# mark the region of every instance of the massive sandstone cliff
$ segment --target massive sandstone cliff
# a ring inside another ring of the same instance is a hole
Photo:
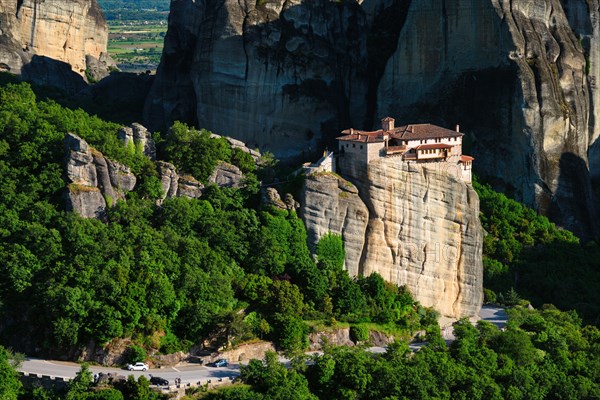
[[[83,76],[87,68],[93,65],[98,78],[105,75],[111,62],[107,57],[108,27],[96,0],[0,0],[0,70],[20,74],[22,70],[35,56],[48,58],[69,64],[74,72]]]
[[[279,155],[288,156],[317,151],[323,130],[333,134],[349,123],[352,115],[359,121],[365,114],[363,103],[366,92],[366,20],[358,5],[351,2],[280,0],[255,1],[251,0],[200,1],[184,0],[172,2],[164,50],[156,81],[146,105],[145,120],[150,128],[162,128],[175,120],[196,123],[215,132],[241,139],[252,146],[265,147]]]
[[[600,96],[596,80],[600,73],[600,0],[441,0],[421,1],[399,0],[366,0],[351,2],[286,0],[242,1],[181,0],[173,2],[163,57],[154,87],[146,103],[146,120],[153,127],[161,127],[177,119],[196,123],[213,131],[241,138],[253,145],[264,146],[283,158],[313,151],[320,145],[329,145],[342,127],[371,128],[379,118],[389,115],[403,122],[430,122],[450,126],[460,122],[463,131],[471,133],[477,173],[586,238],[600,233],[593,179],[600,182]]]
[[[301,214],[307,226],[309,242],[313,247],[326,232],[341,233],[346,249],[346,267],[351,275],[378,273],[387,281],[407,286],[418,301],[437,310],[444,315],[455,317],[477,315],[483,299],[482,252],[483,235],[479,219],[479,200],[472,187],[462,181],[460,171],[441,167],[444,163],[436,164],[409,165],[393,158],[385,158],[369,163],[368,168],[341,156],[340,165],[345,174],[355,185],[333,174],[327,173],[314,174],[307,177],[302,200]]]

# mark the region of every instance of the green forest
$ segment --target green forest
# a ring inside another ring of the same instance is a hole
[[[317,262],[309,255],[304,225],[293,211],[259,207],[258,177],[261,173],[248,154],[230,148],[225,139],[211,139],[209,132],[195,130],[177,122],[163,140],[157,136],[159,158],[173,162],[181,173],[189,173],[204,182],[219,160],[231,161],[246,173],[246,186],[241,191],[208,186],[201,200],[170,198],[158,207],[155,200],[161,195],[156,166],[140,153],[130,151],[117,140],[118,125],[103,121],[80,110],[72,111],[49,100],[38,102],[28,84],[7,84],[0,91],[0,180],[4,189],[0,195],[0,254],[4,259],[0,289],[0,311],[4,317],[0,330],[2,341],[16,348],[37,349],[43,354],[60,354],[93,341],[102,344],[116,337],[131,337],[143,347],[167,353],[189,347],[225,324],[237,341],[259,337],[274,340],[284,351],[298,351],[306,347],[307,320],[358,324],[375,322],[394,331],[412,332],[435,320],[435,313],[417,305],[405,289],[386,284],[378,275],[352,280],[343,269],[343,245],[340,236],[328,235],[320,242]],[[63,174],[65,132],[75,132],[106,156],[130,166],[140,179],[135,191],[109,209],[106,222],[82,218],[63,210],[62,198],[66,185]]]
[[[158,159],[172,162],[181,174],[189,174],[208,185],[201,199],[173,198],[156,205],[162,194],[156,165],[142,154],[123,145],[117,138],[118,125],[61,105],[49,99],[40,100],[27,83],[5,83],[0,86],[0,240],[0,342],[4,347],[34,355],[61,357],[93,343],[102,345],[116,338],[132,338],[131,361],[140,356],[186,350],[209,336],[222,347],[265,338],[274,341],[277,347],[295,360],[288,370],[271,355],[242,369],[242,383],[220,391],[189,393],[190,398],[227,399],[265,399],[562,398],[599,398],[600,366],[600,270],[597,243],[580,244],[577,238],[519,203],[493,191],[489,186],[475,182],[481,203],[481,220],[486,233],[484,244],[485,300],[511,306],[508,329],[501,331],[481,321],[476,328],[463,320],[455,327],[458,339],[449,349],[440,336],[436,311],[422,307],[405,288],[389,284],[378,275],[352,278],[343,270],[344,246],[340,236],[328,233],[318,243],[316,259],[308,252],[305,227],[295,212],[260,205],[260,180],[277,172],[276,161],[268,153],[257,164],[248,154],[233,148],[223,139],[211,139],[210,132],[175,123],[168,132],[155,135]],[[66,132],[76,133],[105,156],[129,166],[139,178],[135,190],[107,210],[106,220],[84,219],[64,210]],[[16,356],[0,347],[0,399],[142,399],[155,397],[144,378],[115,388],[94,389],[85,367],[61,394],[23,388],[15,372]],[[373,328],[408,340],[418,330],[426,330],[429,345],[413,354],[404,341],[398,341],[383,355],[374,355],[361,348],[330,348],[307,364],[303,358],[310,330],[330,328],[350,325],[354,341],[366,341]],[[227,189],[207,184],[207,178],[220,160],[236,164],[246,175],[243,189]],[[522,307],[531,302],[537,310]]]
[[[456,339],[449,347],[441,337],[438,330],[430,330],[427,339],[430,344],[414,354],[403,341],[389,345],[386,354],[376,355],[359,348],[338,347],[326,349],[323,355],[313,357],[309,365],[297,363],[289,370],[278,362],[274,354],[269,355],[262,361],[254,360],[241,369],[243,384],[206,394],[200,393],[189,397],[214,400],[297,399],[487,399],[594,399],[600,397],[600,331],[593,326],[582,327],[575,313],[563,313],[550,306],[538,311],[517,307],[510,310],[510,321],[506,330],[500,332],[494,325],[482,320],[475,327],[467,320],[462,320],[455,324]]]

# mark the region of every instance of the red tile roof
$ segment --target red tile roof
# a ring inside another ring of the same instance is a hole
[[[383,142],[383,131],[381,130],[369,132],[370,131],[363,131],[352,129],[348,129],[341,132],[345,135],[343,136],[337,137],[337,140],[347,141],[362,142],[368,143],[377,142]]]
[[[415,147],[418,150],[439,149],[444,149],[453,147],[452,145],[441,143],[437,143],[435,144],[426,144]]]
[[[465,134],[431,124],[410,124],[395,128],[389,132],[392,138],[404,140],[417,140],[456,137],[461,137]]]
[[[475,159],[473,157],[465,155],[461,155],[461,157],[460,161],[463,162],[471,162]]]
[[[385,132],[381,129],[376,131],[364,131],[352,129],[347,129],[341,132],[344,135],[337,138],[339,140],[371,143],[383,141],[383,134],[389,134],[390,138],[401,140],[420,140],[441,138],[460,137],[464,136],[463,133],[441,127],[436,125],[428,124],[410,124],[394,128],[395,129]]]
[[[391,154],[397,154],[405,152],[407,150],[407,146],[401,145],[403,146],[388,146],[386,149],[386,154],[390,155]]]

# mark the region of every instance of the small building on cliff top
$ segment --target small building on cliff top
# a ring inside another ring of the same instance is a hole
[[[415,163],[446,163],[460,168],[462,178],[466,183],[471,183],[472,177],[472,167],[473,157],[462,155],[462,139],[464,134],[459,131],[458,124],[455,131],[430,124],[412,124],[395,127],[395,120],[389,116],[382,120],[382,128],[376,131],[360,131],[352,128],[342,131],[343,136],[338,137],[340,154],[348,155],[367,164],[375,159],[396,157],[400,162]]]

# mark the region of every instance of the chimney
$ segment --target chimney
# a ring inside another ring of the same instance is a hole
[[[456,132],[460,132],[460,125],[458,124],[456,124]]]
[[[395,119],[390,117],[385,117],[387,118],[382,119],[381,124],[382,122],[382,128],[384,132],[389,131],[394,129],[395,125]]]

